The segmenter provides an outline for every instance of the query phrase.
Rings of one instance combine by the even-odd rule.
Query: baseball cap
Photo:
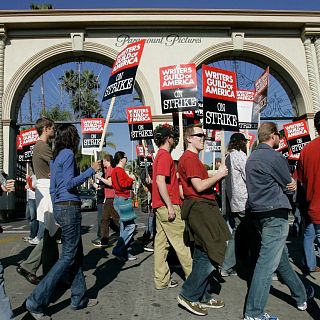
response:
[[[232,134],[230,138],[230,142],[240,141],[243,140],[241,141],[245,141],[249,140],[244,136],[244,134],[237,132],[233,134]]]

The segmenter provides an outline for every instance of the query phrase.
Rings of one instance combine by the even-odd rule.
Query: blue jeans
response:
[[[3,320],[15,319],[11,309],[10,301],[5,292],[4,283],[4,270],[0,260],[0,313],[0,319]]]
[[[181,290],[180,295],[189,301],[193,302],[197,302],[199,301],[204,302],[208,302],[212,298],[211,291],[210,276],[214,268],[206,252],[200,248],[196,246],[194,250],[193,258],[192,271],[184,283]]]
[[[270,218],[263,218],[257,221],[257,226],[261,234],[261,247],[258,260],[254,272],[246,303],[245,311],[245,315],[254,318],[260,319],[263,317],[272,281],[272,275],[276,270],[284,282],[290,289],[293,299],[296,301],[297,305],[301,305],[308,300],[307,299],[305,287],[297,275],[292,268],[288,258],[288,252],[285,244],[289,229],[289,225],[287,220],[282,218],[268,217]]]
[[[61,226],[62,251],[59,259],[42,281],[37,286],[32,293],[27,299],[26,306],[29,311],[36,313],[42,313],[44,307],[48,305],[57,284],[67,269],[70,273],[72,282],[71,287],[71,306],[74,308],[82,308],[86,306],[88,299],[86,296],[86,285],[82,269],[83,257],[83,250],[81,236],[81,213],[80,206],[63,206],[53,205],[53,211],[56,222]]]
[[[30,228],[30,238],[34,239],[37,235],[39,222],[37,219],[36,200],[34,199],[29,199],[26,206],[26,217],[29,222]]]
[[[230,212],[227,217],[227,221],[229,225],[232,229],[232,239],[229,240],[228,243],[225,254],[225,258],[223,263],[221,267],[222,270],[227,271],[234,267],[236,264],[235,240],[235,234],[240,223],[240,219],[237,213],[234,213]]]
[[[116,255],[122,256],[126,258],[128,257],[128,248],[130,244],[130,240],[132,239],[134,231],[135,231],[135,225],[134,220],[130,220],[128,221],[120,221],[120,235],[116,245],[113,250],[112,252],[115,256]]]
[[[303,246],[304,250],[306,267],[307,267],[309,271],[313,271],[315,270],[317,266],[316,257],[314,251],[315,230],[315,228],[313,224],[312,224],[310,220],[306,219],[306,227],[304,233],[303,242]]]
[[[40,239],[42,239],[44,235],[45,227],[44,223],[42,221],[38,221],[38,228],[37,237]]]

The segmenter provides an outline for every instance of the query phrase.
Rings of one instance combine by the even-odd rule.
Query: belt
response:
[[[59,202],[56,202],[55,205],[64,206],[81,206],[81,201],[63,201]]]

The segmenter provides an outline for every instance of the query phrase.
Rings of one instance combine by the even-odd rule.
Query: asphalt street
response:
[[[109,319],[136,319],[147,320],[196,319],[197,317],[177,305],[176,297],[180,290],[183,281],[181,277],[182,269],[178,266],[172,266],[173,278],[179,280],[179,286],[171,289],[155,290],[153,280],[153,254],[149,252],[144,252],[142,246],[137,242],[133,245],[138,257],[136,261],[120,262],[111,255],[112,248],[102,249],[94,247],[90,241],[96,237],[96,212],[83,212],[83,220],[84,270],[89,296],[99,299],[99,304],[94,307],[77,311],[69,309],[70,299],[70,289],[57,291],[46,311],[54,320]],[[7,293],[10,298],[17,319],[33,319],[21,306],[26,297],[30,294],[34,286],[28,282],[16,272],[16,265],[28,256],[33,247],[23,241],[22,237],[28,235],[28,225],[25,219],[2,224],[5,231],[0,237],[0,258],[5,268],[5,278]],[[308,311],[302,312],[297,310],[287,287],[279,281],[273,281],[266,312],[277,315],[280,320],[320,319],[320,274],[313,274],[305,277],[297,266],[301,260],[301,239],[293,238],[288,241],[290,256],[296,265],[294,267],[305,284],[311,284],[315,290],[315,299],[309,303]],[[206,319],[225,320],[231,320],[242,319],[242,315],[245,298],[247,291],[247,283],[240,275],[224,278],[220,278],[219,297],[225,301],[225,307],[217,310],[211,309]],[[139,212],[137,221],[137,238],[144,230],[147,217]],[[41,267],[38,274],[41,275]]]

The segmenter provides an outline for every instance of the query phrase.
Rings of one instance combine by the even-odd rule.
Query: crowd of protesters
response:
[[[186,127],[184,134],[184,152],[177,163],[170,154],[177,144],[178,138],[173,127],[168,124],[158,125],[154,132],[154,141],[158,150],[152,166],[137,178],[126,173],[127,156],[123,151],[117,151],[114,157],[108,154],[100,161],[93,162],[90,168],[80,174],[75,159],[80,138],[74,125],[62,124],[56,129],[51,119],[41,118],[35,123],[40,139],[35,145],[32,162],[33,172],[27,178],[26,188],[28,193],[27,216],[30,223],[30,235],[24,239],[35,246],[30,255],[17,268],[17,272],[36,286],[23,305],[35,319],[51,319],[44,311],[59,284],[67,284],[71,289],[71,308],[75,310],[97,305],[99,300],[88,297],[84,275],[82,270],[83,250],[81,235],[81,202],[78,188],[91,177],[95,178],[98,201],[98,219],[97,238],[91,242],[98,247],[111,247],[109,232],[110,226],[118,239],[111,253],[119,260],[123,262],[137,259],[132,246],[135,229],[136,212],[133,208],[132,188],[136,178],[142,179],[141,210],[147,214],[147,229],[140,239],[146,251],[154,252],[154,282],[155,290],[178,287],[178,282],[171,277],[168,255],[170,250],[176,254],[184,273],[184,282],[176,299],[180,305],[195,315],[206,316],[209,308],[216,309],[225,307],[225,301],[213,295],[217,271],[222,277],[236,276],[238,268],[244,264],[249,271],[249,287],[243,315],[245,320],[278,320],[276,316],[268,315],[265,310],[272,281],[276,273],[289,288],[298,310],[305,311],[314,292],[311,286],[305,287],[291,266],[286,245],[289,228],[288,218],[294,207],[305,217],[304,246],[305,255],[304,264],[307,272],[319,272],[314,251],[314,240],[320,248],[320,137],[313,140],[302,150],[296,172],[291,171],[285,158],[275,150],[279,145],[280,135],[276,124],[272,122],[262,123],[258,130],[259,145],[248,157],[247,139],[242,133],[235,133],[231,136],[225,161],[216,166],[215,174],[209,174],[198,155],[204,150],[205,134],[200,124]],[[4,319],[14,319],[4,287],[3,268],[0,263],[0,305]],[[0,174],[1,191],[14,192],[14,180],[8,180]],[[313,117],[316,130],[320,135],[320,111]],[[41,279],[35,275],[41,264],[43,270]],[[225,182],[226,195],[221,193],[221,181]],[[57,243],[60,239],[62,244],[60,256]],[[227,205],[222,215],[222,201]],[[49,146],[54,137],[53,149]]]

